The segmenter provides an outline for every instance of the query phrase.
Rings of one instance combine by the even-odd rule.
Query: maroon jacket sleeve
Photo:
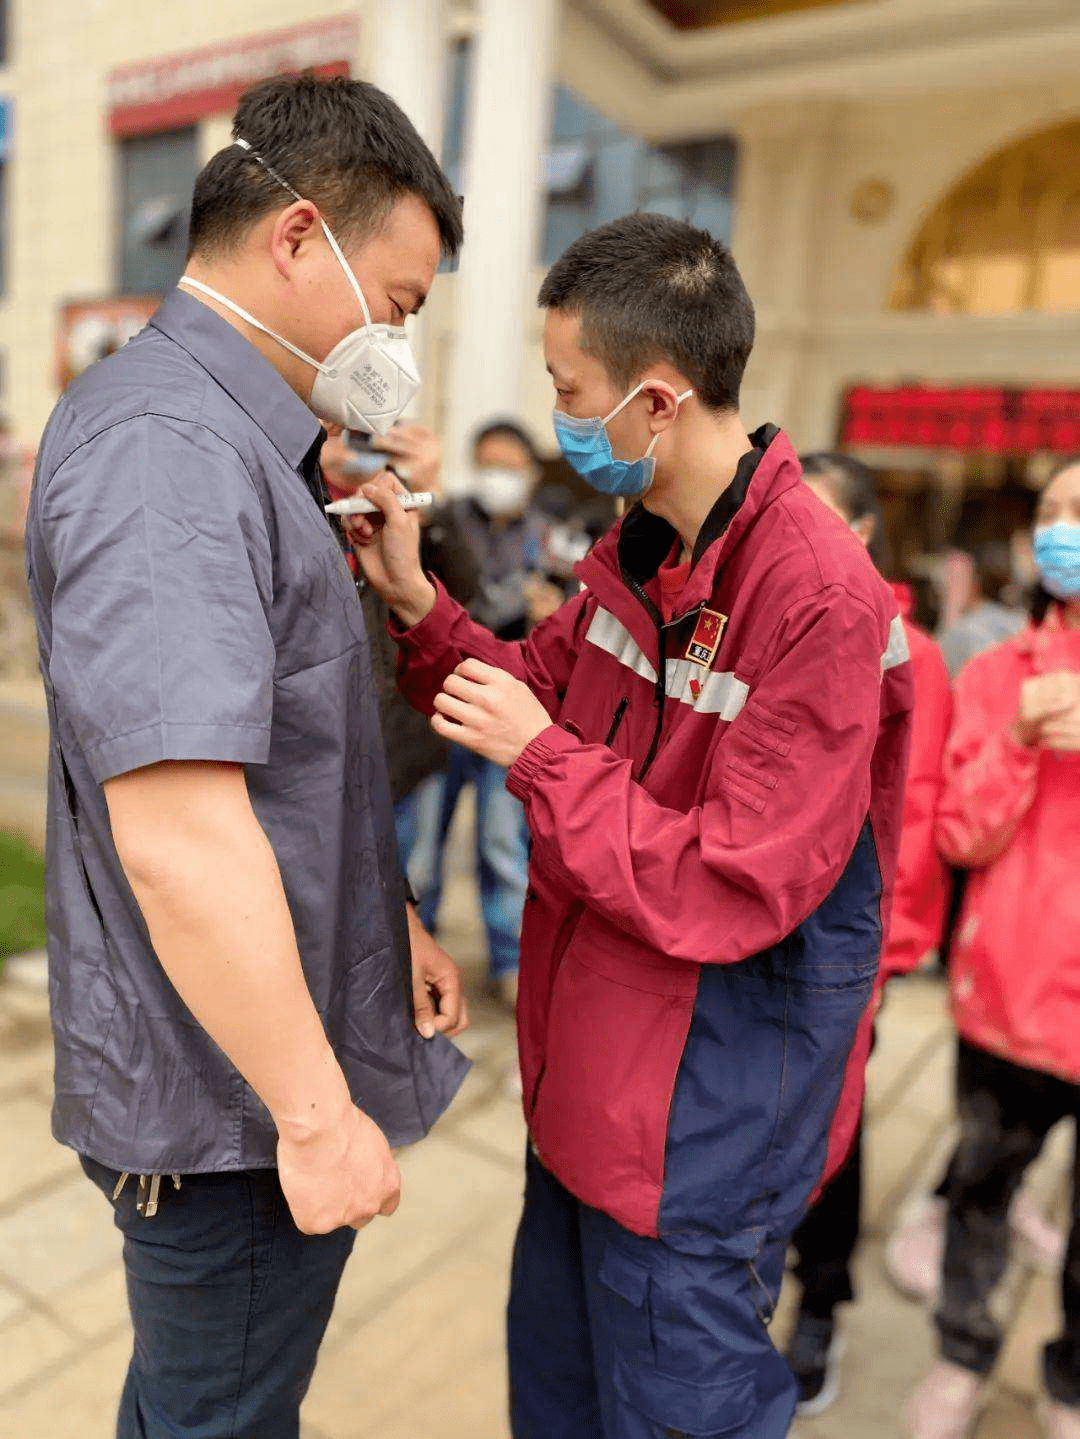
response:
[[[611,923],[668,956],[694,962],[736,962],[774,944],[798,926],[831,891],[849,859],[871,804],[871,763],[883,714],[911,709],[910,663],[882,672],[889,621],[838,585],[791,605],[778,624],[778,638],[742,712],[714,745],[704,803],[687,814],[666,808],[634,781],[629,762],[602,745],[583,745],[563,729],[552,726],[528,747],[510,772],[508,787],[525,801],[536,859]]]
[[[584,592],[569,601],[521,642],[501,641],[469,616],[436,579],[437,602],[427,617],[412,629],[402,630],[391,621],[391,634],[399,646],[398,687],[415,708],[430,716],[434,713],[434,701],[447,677],[465,658],[475,658],[501,669],[527,685],[553,717],[558,712],[584,637],[589,610],[595,607]]]

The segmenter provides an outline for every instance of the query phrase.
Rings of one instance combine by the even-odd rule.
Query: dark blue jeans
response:
[[[113,1208],[115,1223],[122,1234],[134,1349],[120,1404],[116,1439],[298,1439],[300,1404],[307,1390],[344,1266],[356,1237],[351,1228],[316,1237],[302,1235],[293,1222],[274,1169],[184,1177],[180,1191],[165,1177],[157,1215],[149,1220],[136,1213],[137,1176],[129,1179]],[[83,1169],[110,1201],[119,1175],[84,1156]]]
[[[442,894],[446,839],[463,789],[471,782],[475,787],[477,811],[476,842],[480,896],[489,948],[490,975],[494,979],[518,970],[520,937],[528,875],[528,832],[522,805],[505,787],[507,771],[455,744],[447,771],[441,777],[441,795],[435,808],[434,778],[420,787],[410,809],[408,800],[396,809],[399,841],[419,908],[419,917],[428,928],[435,931]]]
[[[572,1197],[530,1153],[527,1163],[525,1205],[514,1253],[508,1318],[512,1432],[515,1439],[677,1439],[681,1436],[739,1435],[743,1439],[782,1439],[788,1432],[795,1406],[795,1384],[787,1365],[772,1345],[767,1326],[783,1274],[784,1244],[773,1245],[755,1262],[688,1255],[657,1240],[639,1237]]]
[[[1009,1255],[1009,1207],[1029,1166],[1038,1154],[1051,1128],[1065,1117],[1080,1125],[1080,1086],[1043,1072],[1028,1069],[960,1040],[956,1081],[960,1134],[944,1185],[948,1208],[941,1298],[936,1316],[943,1358],[981,1375],[989,1374],[997,1361],[1003,1335],[990,1300],[1007,1267]],[[1080,1408],[1080,1147],[1074,1143],[1071,1225],[1061,1285],[1063,1332],[1044,1350],[1044,1382],[1051,1397],[1060,1403]]]

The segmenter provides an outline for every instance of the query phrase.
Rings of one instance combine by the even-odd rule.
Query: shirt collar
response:
[[[298,469],[325,435],[316,417],[272,366],[242,334],[201,301],[177,288],[168,293],[149,322],[188,352],[249,415],[293,469]]]

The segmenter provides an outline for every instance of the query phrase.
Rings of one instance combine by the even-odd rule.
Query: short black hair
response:
[[[397,201],[410,192],[425,201],[437,221],[443,254],[453,258],[463,240],[462,208],[439,164],[404,112],[388,95],[369,83],[342,77],[322,78],[307,74],[277,77],[259,83],[241,96],[232,127],[233,138],[240,138],[299,195],[317,205],[339,241],[351,243],[379,229]],[[229,252],[256,221],[289,203],[288,193],[250,153],[234,145],[213,156],[196,179],[189,232],[189,255]]]
[[[874,522],[868,551],[877,568],[885,575],[890,571],[891,565],[883,512],[879,498],[876,472],[872,467],[852,456],[838,451],[819,451],[799,456],[804,476],[823,481],[838,506],[853,524],[869,516]]]
[[[615,382],[626,389],[648,364],[665,359],[684,373],[705,406],[724,411],[737,409],[742,378],[754,339],[754,308],[728,247],[707,232],[665,215],[637,212],[589,232],[569,246],[547,274],[538,296],[541,307],[580,315],[583,348],[598,359]]]
[[[481,426],[473,436],[472,449],[474,454],[484,440],[494,437],[504,437],[514,440],[526,451],[534,465],[538,466],[542,463],[540,454],[534,441],[526,429],[518,422],[508,418],[499,418],[488,422]]]
[[[961,550],[971,559],[979,589],[984,599],[998,603],[1013,580],[1013,562],[1011,549],[1007,541],[997,540],[988,540],[977,544],[960,546]]]

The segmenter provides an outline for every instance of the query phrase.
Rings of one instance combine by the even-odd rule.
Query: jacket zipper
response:
[[[651,618],[656,628],[658,637],[658,662],[657,679],[654,691],[654,701],[657,711],[656,721],[652,738],[644,763],[637,777],[637,783],[642,783],[654,761],[661,740],[666,696],[666,647],[663,618],[657,607],[637,582],[626,576],[628,586]]]
[[[658,674],[654,694],[654,702],[657,708],[657,719],[649,749],[642,767],[637,776],[637,782],[642,783],[653,765],[661,742],[666,700],[667,631],[678,627],[704,607],[704,602],[685,614],[677,616],[669,623],[665,623],[660,611],[638,583],[631,578],[624,575],[628,586],[648,613],[657,629],[658,643]]]
[[[624,697],[616,708],[611,727],[604,742],[607,747],[612,746],[629,706],[629,697]]]

